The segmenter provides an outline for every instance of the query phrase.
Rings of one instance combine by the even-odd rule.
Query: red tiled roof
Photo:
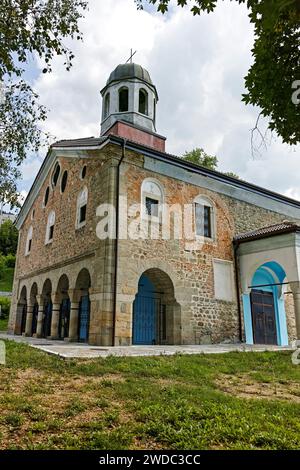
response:
[[[284,222],[268,226],[258,229],[240,234],[234,237],[234,242],[238,242],[237,243],[250,240],[264,238],[284,233],[288,233],[298,231],[300,231],[300,226],[292,222],[284,221]]]

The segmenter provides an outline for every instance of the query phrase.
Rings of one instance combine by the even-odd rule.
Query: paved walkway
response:
[[[20,343],[25,343],[33,347],[41,350],[47,353],[59,356],[63,358],[75,358],[88,359],[101,357],[105,358],[109,356],[118,356],[122,357],[129,356],[152,356],[182,354],[206,354],[225,353],[235,351],[243,352],[256,351],[273,351],[292,350],[296,347],[286,347],[263,345],[247,345],[243,343],[230,344],[188,345],[164,346],[160,345],[148,346],[134,346],[112,347],[91,346],[86,344],[57,341],[27,337],[9,335],[5,333],[0,333],[0,339],[13,340]]]

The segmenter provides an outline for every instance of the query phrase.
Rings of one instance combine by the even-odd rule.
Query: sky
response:
[[[260,109],[243,104],[240,97],[244,91],[244,78],[252,61],[253,30],[244,5],[227,1],[220,3],[214,13],[193,17],[189,10],[176,7],[173,0],[168,15],[158,14],[152,6],[139,12],[133,0],[89,0],[89,10],[80,24],[84,42],[72,41],[68,43],[76,55],[70,72],[65,71],[61,57],[54,60],[51,74],[43,74],[44,63],[35,57],[28,62],[26,75],[40,96],[40,102],[49,109],[48,119],[43,125],[43,129],[59,139],[76,138],[100,135],[101,91],[111,71],[120,63],[126,62],[132,49],[137,51],[133,60],[148,69],[159,94],[157,110],[157,132],[167,137],[166,151],[179,156],[196,147],[202,147],[207,153],[218,156],[220,171],[233,171],[245,180],[300,200],[300,188],[298,172],[300,153],[300,147],[291,147],[283,144],[277,135],[268,135],[266,146],[253,153],[251,149],[251,130],[255,124]],[[20,193],[25,197],[44,158],[46,149],[32,156],[22,165],[22,180],[19,185]],[[266,130],[266,122],[261,122],[261,130]],[[255,147],[259,147],[260,141],[256,140]]]

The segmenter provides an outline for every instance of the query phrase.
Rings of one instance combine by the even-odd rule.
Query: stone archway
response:
[[[146,270],[141,276],[138,285],[138,290],[133,304],[132,327],[132,344],[181,344],[181,309],[175,298],[173,281],[165,272],[158,268],[152,268]]]
[[[288,345],[288,340],[287,325],[283,293],[283,282],[286,278],[286,273],[280,264],[274,261],[268,261],[258,267],[254,273],[249,288],[250,290],[248,294],[243,294],[245,331],[246,335],[246,342],[250,344],[274,344],[283,346]]]
[[[27,316],[28,323],[26,326],[26,336],[32,336],[36,334],[38,317],[39,305],[37,299],[38,291],[38,287],[36,282],[34,282],[31,287],[30,294],[30,312],[28,312],[28,318]]]
[[[16,318],[15,329],[14,333],[17,335],[23,335],[21,334],[25,333],[27,316],[27,290],[26,286],[23,286],[20,294],[17,306],[17,311]]]
[[[39,333],[41,337],[46,338],[51,336],[52,309],[53,308],[51,294],[52,296],[52,284],[49,278],[44,281],[42,292],[42,298],[43,306],[40,329]]]
[[[69,295],[69,280],[67,275],[63,274],[59,279],[56,291],[57,299],[59,302],[59,306],[58,329],[58,338],[63,340],[69,337],[70,316],[71,306]]]

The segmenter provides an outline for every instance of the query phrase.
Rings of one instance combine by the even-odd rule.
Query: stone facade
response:
[[[141,277],[145,272],[159,293],[161,303],[165,306],[166,324],[165,337],[159,342],[171,344],[196,344],[225,341],[234,342],[245,338],[239,338],[240,322],[243,331],[243,319],[239,315],[235,287],[230,301],[218,300],[215,293],[213,260],[227,260],[234,276],[234,256],[232,240],[236,234],[280,222],[288,217],[281,212],[268,209],[202,186],[200,178],[198,184],[183,181],[177,176],[167,175],[148,169],[147,156],[138,150],[125,150],[125,156],[120,145],[110,143],[101,149],[75,151],[71,149],[53,151],[48,158],[52,158],[52,164],[20,228],[19,243],[9,328],[11,333],[32,335],[32,320],[36,304],[38,309],[36,335],[43,336],[44,305],[47,298],[52,300],[51,337],[58,337],[59,318],[62,301],[68,297],[71,302],[66,340],[78,340],[78,326],[79,306],[82,295],[89,295],[90,303],[89,335],[88,340],[91,344],[104,345],[127,345],[132,343],[133,306]],[[158,239],[119,239],[118,244],[117,275],[116,279],[117,291],[116,303],[114,295],[116,256],[116,239],[100,240],[95,233],[100,219],[96,209],[103,203],[116,204],[117,178],[120,169],[119,195],[127,198],[128,206],[141,203],[141,189],[143,182],[147,178],[157,182],[163,190],[164,204],[184,206],[190,204],[200,195],[209,198],[214,208],[215,230],[213,239],[204,241],[200,249],[190,249],[185,238],[166,240],[162,238],[158,222]],[[86,223],[80,230],[75,227],[77,199],[80,190],[86,186],[88,190]],[[286,295],[286,314],[290,340],[296,338],[293,303]],[[53,242],[45,245],[45,233],[48,215],[53,209],[56,215]],[[57,185],[53,189],[51,180],[56,161],[60,164],[61,170]],[[29,254],[25,256],[27,235],[31,225],[33,229],[32,247]],[[65,170],[69,171],[65,193],[60,191],[61,177]],[[22,314],[27,305],[26,325],[22,332]],[[50,190],[49,202],[44,208],[45,191],[48,186]],[[81,170],[85,164],[87,168],[85,179],[81,179]],[[134,216],[128,216],[127,224],[133,222]]]

